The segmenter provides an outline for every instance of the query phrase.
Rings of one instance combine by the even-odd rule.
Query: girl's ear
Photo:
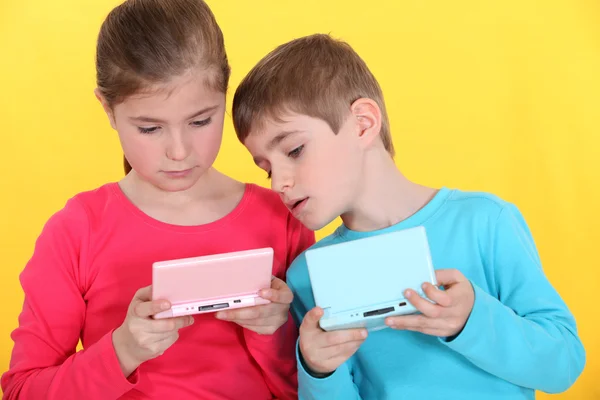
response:
[[[115,121],[113,112],[107,101],[98,88],[94,89],[94,93],[96,97],[100,102],[109,120],[109,122],[112,128],[116,130],[116,123]]]

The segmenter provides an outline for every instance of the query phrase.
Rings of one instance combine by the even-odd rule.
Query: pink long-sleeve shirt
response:
[[[138,289],[151,284],[151,264],[156,261],[265,247],[274,248],[273,274],[283,280],[290,263],[298,254],[314,243],[314,234],[293,218],[275,193],[251,184],[247,185],[242,201],[230,214],[215,222],[200,226],[175,226],[152,219],[130,203],[115,182],[92,191],[78,194],[48,221],[36,243],[34,253],[20,277],[25,299],[18,327],[11,335],[15,343],[9,369],[0,379],[5,399],[258,399],[288,399],[297,397],[295,346],[297,331],[291,319],[273,335],[262,336],[233,323],[217,320],[213,314],[196,315],[194,325],[180,330],[180,339],[161,356],[144,363],[127,379],[122,372],[112,342],[112,332],[123,323],[129,303]],[[80,339],[84,350],[75,351]]]

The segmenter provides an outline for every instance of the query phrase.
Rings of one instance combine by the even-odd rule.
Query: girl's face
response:
[[[183,191],[192,187],[215,162],[221,143],[226,102],[225,94],[211,88],[207,83],[209,78],[207,71],[194,71],[175,78],[146,92],[133,95],[110,109],[98,94],[108,114],[113,128],[117,130],[125,156],[137,175],[160,190],[171,192]]]

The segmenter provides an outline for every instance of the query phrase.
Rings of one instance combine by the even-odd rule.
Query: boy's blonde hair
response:
[[[234,96],[232,113],[234,125],[239,140],[243,143],[252,131],[260,128],[265,119],[271,118],[278,121],[284,113],[291,112],[325,120],[336,135],[348,116],[352,104],[360,98],[370,98],[380,106],[382,118],[380,135],[386,150],[393,156],[394,150],[383,95],[379,84],[362,59],[348,44],[324,34],[316,34],[291,41],[278,47],[266,56],[251,70],[238,87]]]

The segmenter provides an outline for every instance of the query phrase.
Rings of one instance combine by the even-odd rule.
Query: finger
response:
[[[322,331],[319,325],[319,321],[324,314],[323,310],[319,307],[315,307],[306,314],[304,318],[300,327],[301,331],[304,327],[304,330],[312,331],[316,330],[318,331]]]
[[[141,318],[146,318],[167,310],[170,309],[171,305],[167,300],[155,300],[153,301],[149,301],[141,302],[137,303],[134,307],[134,311],[135,315]]]
[[[138,300],[141,302],[147,302],[151,300],[152,291],[152,287],[151,285],[143,288],[141,288],[136,292],[134,296],[134,300]]]
[[[282,320],[287,321],[287,319],[280,314],[278,314],[271,316],[262,318],[242,320],[232,320],[229,322],[233,322],[245,327],[246,326],[273,326],[275,325],[279,326],[282,324]]]
[[[343,360],[340,364],[344,362],[352,356],[360,347],[365,340],[357,341],[348,342],[344,343],[321,350],[321,356],[330,362],[335,361],[339,359]]]
[[[176,332],[174,333],[169,335],[157,341],[157,344],[159,348],[158,354],[161,355],[175,343],[179,338],[179,334]]]
[[[442,337],[447,337],[447,335],[444,330],[433,328],[408,328],[390,327],[395,330],[407,331],[416,332],[431,336]]]
[[[328,359],[326,362],[329,367],[328,370],[334,371],[347,361],[358,349],[356,349],[353,353],[348,356],[341,356]]]
[[[278,330],[286,321],[282,321],[281,319],[270,319],[268,320],[263,320],[253,321],[250,323],[237,323],[242,327],[249,330],[262,334],[272,334]]]
[[[149,321],[150,323],[149,331],[153,333],[162,333],[175,332],[194,323],[194,318],[191,316],[182,316],[184,317],[168,318],[169,319],[153,320]]]
[[[438,318],[443,314],[444,310],[440,305],[434,304],[420,296],[418,293],[411,289],[407,289],[405,293],[406,298],[417,310],[423,314],[428,317],[434,318]]]
[[[346,330],[342,330],[327,332],[323,333],[317,341],[319,346],[324,349],[334,347],[334,348],[347,343],[358,342],[362,343],[367,337],[368,333],[366,329],[348,329]]]
[[[465,276],[461,272],[456,269],[441,269],[435,271],[436,275],[436,279],[439,286],[449,286],[466,280]]]
[[[430,299],[439,305],[443,307],[450,307],[452,304],[452,297],[450,293],[446,291],[441,290],[435,286],[429,283],[424,283],[422,286],[423,290],[429,299]]]
[[[264,289],[260,291],[259,295],[263,298],[271,301],[277,303],[286,304],[290,304],[293,300],[293,294],[285,282],[275,276],[272,281],[270,289]]]
[[[221,311],[215,314],[216,318],[223,320],[232,321],[238,321],[253,320],[267,317],[272,315],[281,313],[281,305],[273,304],[264,305],[256,306],[249,307],[226,311]]]
[[[256,332],[261,332],[265,331],[268,326],[272,326],[270,325],[266,325],[246,324],[241,324],[240,322],[239,326],[240,326],[243,328]]]
[[[443,320],[429,318],[422,315],[405,315],[407,316],[387,317],[385,323],[392,328],[400,330],[410,330],[430,334],[429,332],[438,331],[443,329]]]

